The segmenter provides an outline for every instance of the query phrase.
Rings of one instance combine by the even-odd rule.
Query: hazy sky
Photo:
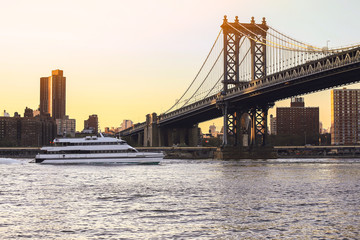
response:
[[[152,112],[161,113],[171,106],[191,82],[200,67],[217,35],[224,15],[231,21],[238,15],[241,22],[249,22],[253,15],[258,22],[265,16],[269,25],[294,38],[322,47],[328,39],[331,48],[360,42],[360,23],[358,16],[360,1],[356,0],[304,0],[300,1],[282,0],[260,0],[256,1],[232,0],[152,0],[123,1],[119,0],[56,1],[48,0],[0,0],[0,114],[5,110],[12,115],[16,111],[22,115],[26,106],[35,109],[39,106],[40,77],[51,76],[51,70],[62,69],[67,79],[67,115],[77,120],[77,130],[82,130],[84,121],[91,114],[98,114],[101,129],[108,126],[118,127],[124,118],[138,122],[145,121],[145,115]],[[326,128],[330,126],[330,91],[323,92],[305,96],[305,106],[320,106],[320,119]],[[289,100],[278,102],[276,106],[289,106]],[[347,88],[360,88],[359,84]],[[275,107],[269,112],[275,112]]]

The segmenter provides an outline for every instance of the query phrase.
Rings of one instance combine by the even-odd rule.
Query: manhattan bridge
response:
[[[268,25],[264,17],[260,23],[256,23],[253,17],[249,23],[240,23],[237,17],[230,23],[225,15],[219,32],[208,54],[196,75],[186,90],[167,111],[160,114],[153,113],[146,115],[146,122],[135,124],[133,127],[120,132],[120,136],[129,138],[144,146],[171,146],[175,144],[184,144],[188,146],[196,146],[198,142],[198,123],[216,118],[223,117],[224,125],[223,146],[244,146],[260,148],[266,146],[268,109],[272,107],[276,101],[357,82],[360,80],[360,44],[337,48],[318,47],[295,39],[283,33]],[[245,119],[250,119],[250,127],[247,126]]]

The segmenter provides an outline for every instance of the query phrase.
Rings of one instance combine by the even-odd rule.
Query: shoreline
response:
[[[215,153],[218,148],[216,147],[140,147],[136,148],[139,152],[156,152],[163,151],[165,155],[164,159],[215,159]],[[311,152],[308,148],[294,147],[289,147],[285,153],[284,151],[284,147],[275,147],[274,152],[276,153],[275,158],[283,159],[290,158],[360,158],[360,151],[357,151],[357,146],[355,149],[352,145],[352,151],[335,152],[318,152],[319,150],[325,148],[321,146],[311,149],[317,153]],[[0,158],[34,158],[40,151],[40,147],[14,147],[8,148],[0,147]],[[330,146],[326,146],[326,148],[331,148]],[[296,152],[293,152],[293,149],[296,149]]]

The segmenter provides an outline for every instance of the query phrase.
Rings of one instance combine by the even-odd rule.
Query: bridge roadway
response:
[[[304,64],[285,70],[245,84],[228,89],[226,94],[221,95],[220,93],[209,97],[168,113],[159,115],[156,122],[160,126],[188,126],[223,116],[221,109],[218,108],[217,103],[226,102],[231,106],[239,108],[243,106],[253,106],[255,107],[259,105],[273,102],[295,96],[319,91],[360,81],[360,47],[353,49],[308,62]],[[146,126],[146,121],[120,132],[120,136],[127,136],[142,132]]]

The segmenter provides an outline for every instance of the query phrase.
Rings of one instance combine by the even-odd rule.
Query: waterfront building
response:
[[[14,146],[22,146],[26,147],[33,146],[39,147],[41,146],[48,145],[52,142],[56,135],[56,124],[54,120],[49,117],[45,116],[38,116],[36,117],[0,117],[0,145],[9,147]]]
[[[18,130],[20,135],[20,146],[41,146],[41,142],[42,126],[42,122],[35,118],[31,117],[25,117],[20,120],[20,129]]]
[[[98,116],[95,114],[91,115],[90,115],[88,119],[84,121],[84,130],[88,130],[92,130],[92,133],[98,133]],[[84,131],[86,132],[88,131]]]
[[[300,97],[301,98],[292,98],[290,107],[278,107],[276,110],[276,129],[277,135],[291,135],[300,136],[304,138],[306,144],[306,138],[311,139],[315,139],[319,134],[319,107],[305,107],[304,99]]]
[[[16,118],[4,116],[5,117],[0,117],[0,142],[1,146],[17,146],[20,138],[20,136],[18,136],[19,123],[18,118]]]
[[[66,115],[65,117],[60,119],[56,119],[57,131],[57,135],[60,136],[68,136],[75,137],[76,127],[76,120],[74,119],[69,119],[69,116]]]
[[[61,119],[65,116],[66,110],[66,77],[63,76],[63,71],[58,69],[52,71],[52,76],[48,77],[44,77],[40,78],[40,113],[43,114],[49,113],[52,118],[57,119]]]
[[[331,145],[349,145],[360,144],[360,89],[348,89],[345,88],[341,89],[331,90]]]

